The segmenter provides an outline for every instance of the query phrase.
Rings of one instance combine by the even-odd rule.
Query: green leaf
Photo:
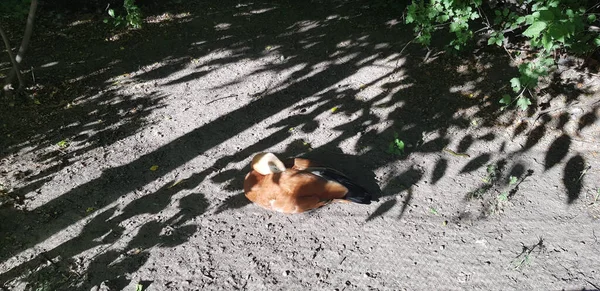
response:
[[[59,148],[63,149],[67,147],[68,147],[69,144],[68,143],[66,140],[62,140],[58,142],[57,145]]]
[[[518,92],[521,88],[521,83],[519,78],[515,77],[510,80],[511,86],[513,89],[513,91]]]
[[[518,178],[514,176],[510,176],[509,185],[513,185],[517,183],[518,179]]]
[[[539,35],[547,26],[546,22],[540,21],[536,21],[528,28],[522,34],[530,38],[537,38]]]
[[[497,42],[495,41],[499,40],[495,37],[490,37],[488,40],[488,45],[492,45],[493,44]]]
[[[510,95],[506,94],[505,93],[499,102],[500,104],[504,104],[506,105],[510,104],[511,100],[512,99]]]
[[[114,9],[110,9],[109,8],[108,13],[111,17],[115,17],[115,13]]]
[[[502,41],[503,43],[502,39],[498,38],[496,41],[496,45],[498,46],[502,46]]]
[[[404,151],[405,145],[403,141],[398,139],[395,139],[395,143],[398,150],[403,151]]]
[[[530,38],[530,45],[535,48],[539,47],[540,45],[541,47],[541,42],[540,40],[536,38],[532,38],[531,40]]]
[[[567,9],[566,11],[566,15],[570,18],[576,17],[575,16],[575,15],[572,9]]]
[[[519,106],[523,111],[527,110],[528,106],[532,104],[530,99],[522,96],[517,101],[517,106]]]
[[[600,47],[600,37],[598,37],[594,39],[594,44],[599,47]]]
[[[565,41],[565,36],[569,35],[568,34],[568,31],[564,25],[554,25],[548,28],[548,34],[554,39],[560,42],[564,43]]]
[[[405,145],[403,141],[399,139],[399,137],[397,133],[394,133],[394,140],[391,142],[390,143],[388,149],[388,153],[397,154],[395,155],[400,155],[404,152],[405,146]]]
[[[446,14],[444,14],[438,17],[438,22],[445,22],[449,20],[451,18]]]
[[[518,17],[516,20],[517,25],[518,24],[522,24],[523,23],[526,21],[526,17],[520,16],[522,17]]]
[[[460,30],[460,28],[459,23],[455,22],[451,22],[449,27],[450,31],[451,32],[455,32],[459,30]]]
[[[526,15],[525,18],[525,22],[527,25],[531,25],[535,20],[534,16],[532,15]]]
[[[555,64],[554,59],[555,58],[549,57],[545,58],[542,58],[541,61],[540,61],[543,66],[548,67],[553,66]]]
[[[138,283],[136,286],[136,290],[134,291],[142,291],[143,289],[143,285]]]
[[[507,192],[503,192],[498,196],[498,200],[503,201],[507,201],[508,199],[508,194]]]
[[[596,15],[594,14],[589,14],[588,16],[588,20],[590,23],[594,23],[592,22],[596,21]]]
[[[540,10],[539,13],[540,13],[539,20],[547,22],[550,22],[554,20],[554,15],[551,11],[547,10]]]
[[[552,39],[549,35],[548,33],[547,33],[543,35],[542,40],[542,44],[543,46],[546,51],[551,51],[553,47],[553,43]]]

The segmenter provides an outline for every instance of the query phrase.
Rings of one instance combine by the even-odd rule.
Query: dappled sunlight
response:
[[[248,16],[265,13],[277,8],[273,7],[270,7],[272,8],[265,8],[252,10],[248,12],[244,12],[233,15],[235,16]]]
[[[149,17],[146,18],[145,22],[151,24],[159,24],[163,25],[173,21],[183,22],[191,21],[193,15],[189,12],[185,12],[174,14],[167,12],[166,12],[162,14]]]
[[[232,26],[231,25],[230,23],[219,23],[214,26],[215,31],[223,31],[228,29]]]
[[[194,241],[194,252],[218,261],[226,256],[231,243],[243,243],[234,227],[274,234],[267,226],[280,218],[253,209],[240,191],[253,154],[269,150],[283,157],[313,155],[356,171],[348,174],[372,179],[379,185],[381,200],[370,208],[351,208],[304,216],[307,225],[321,220],[339,224],[378,226],[390,232],[400,232],[407,221],[415,225],[430,218],[456,225],[467,221],[471,226],[503,211],[506,204],[498,203],[499,192],[512,202],[543,173],[561,172],[557,187],[565,188],[556,205],[571,205],[580,202],[593,174],[588,166],[595,156],[600,110],[591,80],[573,80],[573,97],[565,97],[561,105],[589,93],[591,97],[570,111],[545,109],[534,114],[501,107],[500,98],[511,91],[509,80],[517,70],[506,65],[508,56],[486,51],[460,60],[433,47],[426,49],[412,44],[412,31],[400,25],[396,11],[380,12],[362,2],[319,3],[327,8],[314,9],[315,3],[265,3],[203,2],[193,9],[181,3],[146,19],[146,27],[126,33],[106,43],[107,31],[86,45],[72,40],[55,43],[58,56],[48,56],[40,49],[34,50],[34,66],[42,87],[37,107],[22,109],[26,114],[13,112],[0,132],[3,136],[0,167],[12,175],[0,175],[0,181],[20,202],[0,214],[9,237],[0,251],[0,284],[17,279],[27,269],[40,274],[49,270],[48,260],[64,263],[69,259],[86,261],[75,268],[77,274],[88,279],[74,283],[88,288],[116,278],[131,283],[133,279],[118,276],[135,273],[154,260],[159,248],[170,248]],[[77,28],[95,32],[93,22],[61,29],[62,34]],[[557,103],[562,93],[550,94],[539,102]],[[201,280],[222,280],[215,274],[200,276]],[[225,220],[229,231],[212,230]],[[532,211],[517,214],[523,219],[532,218]],[[195,269],[212,262],[204,259]],[[31,161],[23,166],[17,159]],[[82,92],[70,92],[76,85]]]
[[[305,33],[310,31],[310,30],[318,28],[322,26],[321,22],[315,21],[301,21],[294,24],[287,29],[292,30],[293,30],[298,33]]]

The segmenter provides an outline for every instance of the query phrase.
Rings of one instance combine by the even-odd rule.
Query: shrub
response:
[[[103,21],[106,23],[112,22],[116,28],[117,27],[123,25],[135,28],[140,28],[142,23],[142,15],[141,11],[137,5],[135,4],[135,0],[124,0],[123,7],[125,10],[125,16],[117,15],[114,9],[108,9],[108,13],[111,18],[107,18]]]
[[[536,51],[536,58],[529,62],[524,62],[519,65],[519,76],[511,79],[511,86],[517,97],[504,95],[500,101],[506,107],[516,102],[517,106],[524,110],[531,104],[531,100],[524,95],[525,91],[537,87],[540,77],[547,76],[555,64],[555,52],[559,51],[580,55],[588,53],[600,47],[600,30],[597,26],[600,4],[595,1],[575,0],[500,0],[496,6],[486,11],[493,13],[493,18],[489,17],[482,5],[482,0],[415,0],[407,9],[405,20],[406,24],[413,24],[417,42],[429,46],[433,32],[446,26],[454,37],[449,44],[450,49],[461,50],[478,33],[484,34],[488,37],[487,45],[504,46],[510,41],[524,40],[527,45]],[[483,25],[482,29],[473,32],[474,21],[478,21]],[[593,6],[587,3],[594,2]]]

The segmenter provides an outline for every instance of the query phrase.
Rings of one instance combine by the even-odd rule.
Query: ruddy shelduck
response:
[[[299,158],[292,158],[282,162],[272,153],[259,153],[253,157],[251,164],[251,170],[246,176],[244,182],[244,191],[247,199],[264,208],[284,213],[300,213],[321,207],[333,201],[350,202],[365,204],[371,204],[371,194],[361,186],[353,182],[347,176],[336,170],[321,166],[310,160]]]

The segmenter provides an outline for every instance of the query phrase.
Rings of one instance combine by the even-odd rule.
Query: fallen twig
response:
[[[239,95],[235,94],[231,94],[231,95],[218,98],[215,99],[206,103],[205,105],[207,105],[215,102],[220,100],[236,97]]]

